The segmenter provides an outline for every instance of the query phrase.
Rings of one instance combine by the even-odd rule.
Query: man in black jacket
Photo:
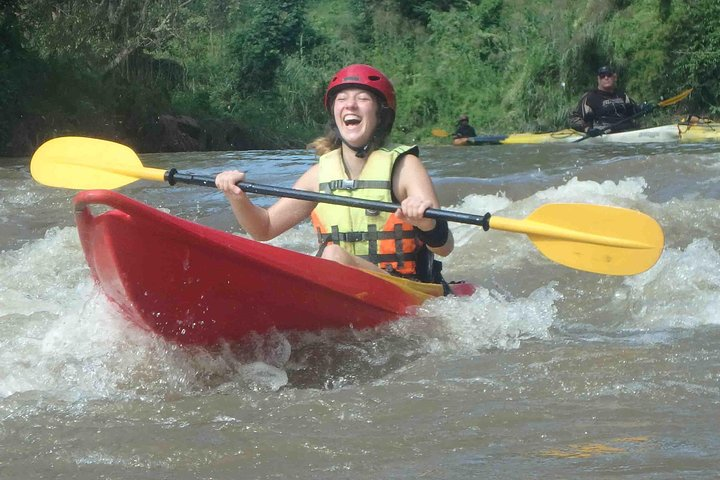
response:
[[[469,123],[469,119],[467,115],[464,114],[459,117],[457,127],[453,134],[453,138],[455,139],[473,137],[477,135],[475,130]]]
[[[617,74],[613,68],[608,66],[603,66],[597,70],[597,89],[585,93],[581,98],[576,108],[571,113],[569,118],[571,127],[576,130],[585,133],[589,136],[597,136],[607,133],[637,129],[634,120],[624,120],[642,111],[640,107],[625,93],[616,88]]]

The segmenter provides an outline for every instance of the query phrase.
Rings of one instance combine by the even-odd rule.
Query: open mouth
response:
[[[347,126],[352,126],[360,124],[361,120],[359,116],[353,115],[346,115],[343,119],[344,124]]]

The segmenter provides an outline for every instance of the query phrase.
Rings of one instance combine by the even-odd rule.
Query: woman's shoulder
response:
[[[424,170],[424,167],[420,158],[419,153],[419,149],[414,151],[410,151],[399,156],[395,162],[395,168],[406,171],[410,170],[411,171],[420,169]]]
[[[305,171],[295,183],[294,187],[299,189],[313,191],[318,191],[319,176],[318,171],[319,171],[319,167],[318,163],[315,163]]]
[[[390,153],[395,154],[399,157],[410,155],[418,156],[420,155],[419,146],[417,145],[402,145],[398,145],[390,147],[385,147]]]

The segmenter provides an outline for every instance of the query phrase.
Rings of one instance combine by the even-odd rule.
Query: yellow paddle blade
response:
[[[433,128],[431,132],[433,136],[438,137],[446,137],[450,136],[450,133],[442,129],[437,128]]]
[[[623,208],[584,204],[548,204],[538,208],[524,220],[503,219],[494,216],[490,218],[490,227],[495,229],[526,233],[540,251],[551,260],[573,268],[590,272],[613,275],[630,275],[640,273],[652,267],[661,255],[664,244],[664,236],[661,228],[654,219],[638,211]]]
[[[32,157],[30,166],[31,174],[36,181],[49,186],[76,189],[112,189],[120,187],[142,178],[146,179],[164,181],[165,170],[145,168],[133,150],[126,146],[111,141],[82,137],[59,137],[50,140],[41,145]]]
[[[694,88],[690,88],[668,99],[658,102],[657,106],[664,107],[669,106],[679,102],[685,98],[690,95]]]

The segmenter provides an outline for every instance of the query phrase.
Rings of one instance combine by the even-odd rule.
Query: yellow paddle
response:
[[[530,239],[546,257],[565,266],[591,272],[613,275],[629,275],[643,272],[655,264],[662,252],[664,241],[663,233],[656,221],[647,215],[630,209],[588,204],[548,204],[540,207],[523,220],[508,219],[488,214],[479,215],[436,209],[427,209],[425,217],[482,226],[484,230],[493,229],[527,234]],[[166,181],[172,185],[179,182],[214,187],[214,177],[200,176],[168,170],[144,167],[135,152],[126,146],[109,141],[82,137],[59,137],[46,142],[35,153],[31,161],[31,174],[37,182],[50,186],[75,189],[114,189],[141,179],[156,181]],[[240,182],[238,186],[245,192],[391,212],[400,206],[392,203],[338,196],[288,188]]]

